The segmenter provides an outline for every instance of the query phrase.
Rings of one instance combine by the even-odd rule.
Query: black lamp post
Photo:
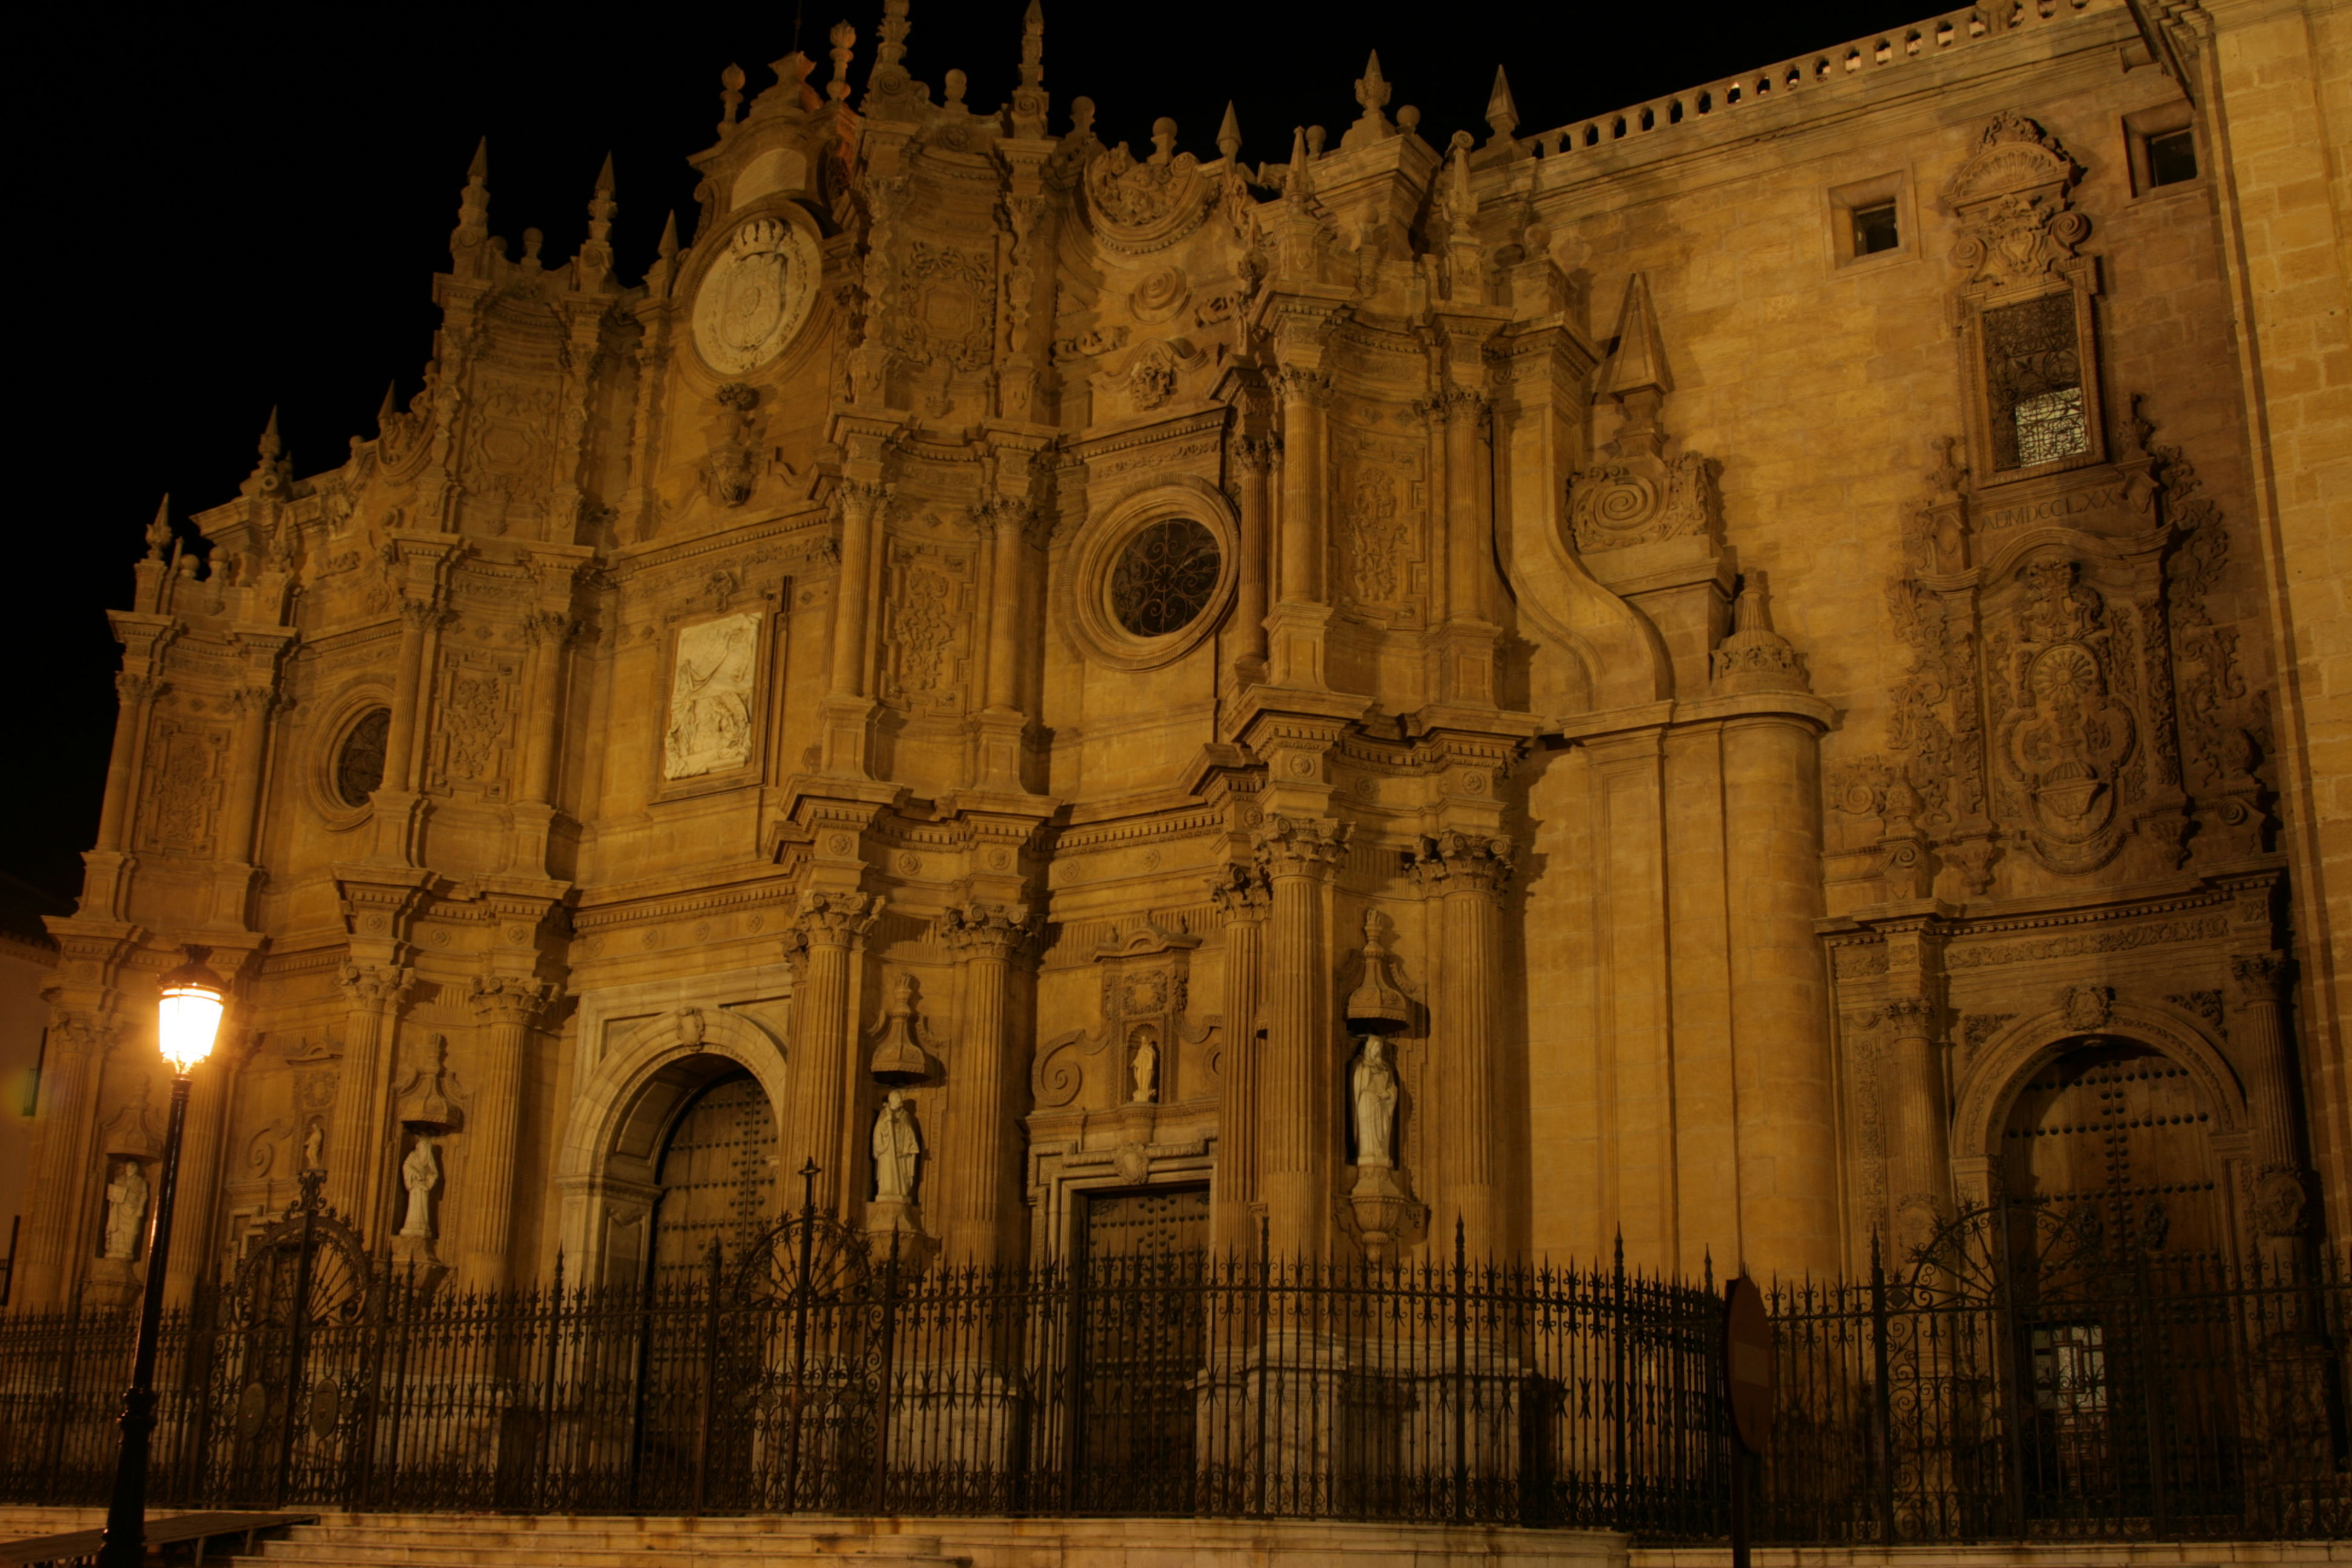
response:
[[[212,1050],[225,1007],[226,984],[203,963],[210,950],[190,945],[187,963],[165,974],[160,983],[158,1018],[160,1052],[176,1069],[158,1185],[131,1379],[121,1419],[121,1450],[99,1563],[100,1568],[139,1568],[145,1553],[143,1521],[151,1438],[156,1422],[153,1381],[181,1143],[193,1070]]]

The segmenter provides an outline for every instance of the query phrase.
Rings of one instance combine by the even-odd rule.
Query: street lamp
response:
[[[138,1568],[144,1557],[143,1521],[151,1436],[156,1423],[153,1379],[182,1136],[191,1086],[190,1072],[212,1051],[225,1008],[226,984],[204,963],[208,948],[187,946],[187,963],[167,973],[159,983],[158,1029],[160,1052],[175,1070],[155,1205],[131,1379],[121,1415],[120,1458],[99,1561],[100,1568]]]

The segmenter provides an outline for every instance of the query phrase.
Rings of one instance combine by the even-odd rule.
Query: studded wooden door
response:
[[[680,1114],[670,1134],[657,1174],[660,1186],[654,1253],[656,1284],[699,1278],[696,1271],[707,1268],[711,1242],[719,1241],[730,1268],[775,1219],[778,1133],[775,1114],[762,1089],[750,1074],[737,1073],[710,1083]]]
[[[1194,1471],[1195,1384],[1204,1356],[1205,1327],[1202,1279],[1208,1237],[1209,1199],[1206,1187],[1167,1187],[1088,1195],[1082,1215],[1075,1345],[1079,1363],[1073,1384],[1078,1395],[1072,1506],[1086,1513],[1187,1511]]]
[[[2105,1241],[2122,1243],[2164,1259],[2219,1256],[2225,1244],[2209,1108],[2187,1070],[2157,1051],[2126,1042],[2088,1041],[2036,1075],[2021,1092],[2009,1120],[2004,1142],[2005,1189],[2011,1204],[2039,1205],[2097,1228]]]

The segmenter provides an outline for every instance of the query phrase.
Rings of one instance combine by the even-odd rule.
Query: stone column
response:
[[[396,1017],[413,981],[413,971],[396,965],[346,962],[339,978],[349,1005],[337,1092],[324,1160],[329,1172],[328,1198],[372,1245],[381,1239],[385,1217],[380,1211],[384,1171],[393,1154],[386,1134],[385,1100]]]
[[[1508,840],[1451,830],[1423,840],[1412,866],[1426,895],[1438,900],[1437,942],[1430,963],[1433,984],[1431,1089],[1435,1101],[1432,1238],[1450,1245],[1454,1220],[1460,1220],[1468,1254],[1475,1258],[1489,1258],[1507,1245],[1497,1157],[1495,973],[1499,906],[1511,869]]]
[[[1256,1029],[1264,984],[1265,927],[1272,899],[1267,880],[1255,868],[1237,866],[1209,884],[1210,897],[1224,926],[1223,1008],[1224,1044],[1221,1075],[1218,1152],[1213,1178],[1211,1243],[1215,1253],[1254,1253],[1257,1239],[1256,1210],[1260,1198],[1262,1065]]]
[[[866,643],[871,606],[868,590],[874,550],[875,521],[889,488],[877,483],[845,479],[839,489],[844,521],[833,618],[829,689],[835,697],[861,698],[866,695]]]
[[[521,1091],[535,1026],[552,995],[546,983],[521,975],[475,976],[469,998],[484,1027],[476,1056],[476,1099],[472,1109],[466,1190],[457,1205],[465,1213],[465,1283],[476,1289],[499,1289],[512,1282],[511,1242],[515,1195],[515,1162],[521,1121]]]
[[[2265,1263],[2279,1264],[2297,1254],[2308,1232],[2311,1188],[2294,1070],[2280,1020],[2279,994],[2289,970],[2284,954],[2268,952],[2230,955],[2231,1014],[2229,1033],[2231,1054],[2244,1079],[2253,1122],[2252,1142],[2256,1173],[2252,1214],[2258,1244]]]
[[[949,1262],[987,1264],[1020,1257],[1018,1169],[1022,1144],[1013,1084],[1018,1068],[1012,1026],[1013,962],[1029,945],[1025,910],[976,902],[949,910],[940,924],[940,936],[962,968],[961,1003],[954,1057],[950,1063],[951,1120],[945,1151],[926,1200],[943,1241],[943,1256]]]
[[[223,816],[219,851],[222,860],[249,864],[256,860],[257,815],[268,730],[268,716],[278,701],[277,691],[267,686],[241,687],[232,694],[232,705],[239,719],[229,777],[229,791]]]
[[[851,1065],[857,1047],[856,1020],[850,1016],[852,965],[882,908],[880,900],[861,892],[810,890],[803,893],[793,924],[803,952],[794,999],[796,1053],[782,1175],[790,1178],[803,1160],[814,1160],[820,1169],[814,1193],[819,1206],[840,1211],[852,1189],[845,1179],[845,1128],[852,1111]]]
[[[1330,387],[1327,377],[1303,369],[1284,369],[1276,375],[1283,417],[1283,500],[1278,568],[1280,601],[1286,604],[1313,605],[1325,603],[1326,502],[1323,407]]]
[[[1923,996],[1894,997],[1880,1010],[1891,1040],[1883,1089],[1894,1258],[1899,1262],[1927,1242],[1954,1212],[1945,1079],[1941,1049],[1936,1037],[1937,1008]]]
[[[1444,392],[1446,523],[1446,614],[1450,620],[1484,623],[1490,616],[1486,581],[1494,573],[1486,431],[1489,416],[1486,396],[1475,390],[1457,386]]]
[[[416,739],[420,725],[426,634],[438,625],[443,610],[436,600],[406,599],[401,605],[402,626],[393,706],[386,738],[384,786],[406,794],[415,791]]]
[[[1839,1268],[1836,1137],[1826,986],[1815,923],[1822,911],[1817,729],[1806,719],[1759,716],[1727,721],[1723,731],[1724,837],[1730,953],[1732,1051],[1744,1264],[1751,1273],[1830,1272]]]
[[[542,805],[551,801],[560,744],[563,655],[574,624],[570,615],[543,611],[530,616],[524,626],[533,648],[528,688],[528,726],[520,801]]]
[[[11,1304],[36,1310],[63,1305],[79,1277],[78,1258],[87,1252],[91,1238],[83,1227],[91,1220],[81,1200],[91,1161],[88,1149],[93,1129],[96,1096],[106,1053],[122,1024],[118,1016],[53,1013],[37,1108],[28,1192],[45,1195],[46,1201],[30,1204],[26,1230],[19,1243]]]
[[[1330,1100],[1338,1068],[1333,1047],[1338,1026],[1332,1004],[1332,968],[1326,908],[1331,881],[1345,853],[1349,828],[1331,820],[1268,816],[1255,837],[1260,868],[1271,886],[1266,960],[1268,1036],[1261,1073],[1259,1184],[1266,1207],[1272,1247],[1282,1256],[1320,1259],[1327,1252],[1335,1163]]]
[[[126,848],[140,739],[145,733],[147,718],[160,682],[149,675],[125,670],[116,676],[119,705],[101,814],[95,847],[96,852],[114,852]]]
[[[1229,447],[1239,489],[1239,553],[1233,661],[1244,684],[1263,679],[1265,662],[1269,575],[1267,540],[1269,502],[1268,485],[1273,458],[1271,442],[1265,438],[1236,438]]]
[[[215,1276],[219,1262],[218,1224],[223,1142],[236,1074],[251,1047],[249,1032],[233,1047],[225,1042],[193,1071],[177,1187],[177,1211],[166,1273],[167,1303],[185,1304],[196,1287]]]

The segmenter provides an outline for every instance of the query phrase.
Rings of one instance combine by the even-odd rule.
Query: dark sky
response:
[[[795,5],[560,10],[412,5],[264,10],[44,5],[13,29],[17,469],[29,493],[14,518],[1,630],[25,714],[13,758],[0,760],[0,869],[70,897],[97,818],[113,716],[116,654],[101,612],[126,600],[142,531],[166,489],[177,518],[233,496],[272,405],[301,474],[336,467],[352,434],[369,432],[387,380],[415,392],[434,323],[429,297],[476,138],[490,139],[493,232],[542,228],[551,260],[575,250],[598,163],[615,154],[620,214],[614,236],[625,277],[641,275],[667,210],[688,208],[694,181],[683,157],[710,142],[721,67],[741,61],[755,92],[793,42]],[[1101,135],[1143,147],[1157,115],[1179,121],[1179,146],[1210,156],[1225,100],[1236,103],[1248,161],[1286,158],[1293,124],[1347,125],[1367,48],[1439,145],[1455,127],[1479,132],[1496,64],[1507,65],[1526,133],[1917,19],[1926,0],[1731,7],[1684,5],[1084,4],[1060,0],[1046,8],[1046,78],[1057,132],[1075,94],[1096,100]],[[1013,84],[1024,0],[916,0],[907,65],[936,90],[948,68],[966,70],[973,106],[1001,104]],[[826,75],[824,31],[844,14],[860,33],[854,79],[869,65],[879,0],[807,5],[803,44]]]

